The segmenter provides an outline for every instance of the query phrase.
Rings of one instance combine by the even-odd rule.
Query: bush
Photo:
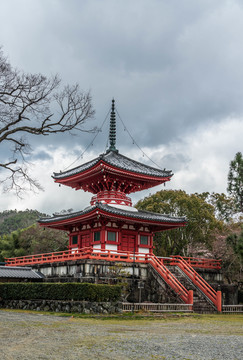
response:
[[[107,301],[116,301],[120,299],[121,293],[121,287],[117,285],[101,285],[86,283],[0,283],[0,297],[4,300],[35,300],[39,299],[48,300],[66,300],[83,301],[81,300],[90,301],[102,302]]]

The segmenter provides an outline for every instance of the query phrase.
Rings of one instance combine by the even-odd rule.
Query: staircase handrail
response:
[[[163,262],[154,255],[151,255],[147,257],[147,262],[161,275],[164,280],[180,297],[186,304],[193,304],[193,292],[192,290],[188,291],[180,282],[170,271],[163,263]]]
[[[204,258],[192,257],[182,257],[187,263],[193,267],[197,267],[201,268],[210,269],[220,270],[221,268],[221,266],[222,260]]]
[[[218,311],[222,311],[221,298],[221,291],[215,291],[193,268],[187,261],[185,261],[183,257],[174,255],[173,254],[171,262],[170,260],[170,265],[178,266],[189,278],[193,283],[195,285],[200,289],[209,300],[211,300],[216,307]]]

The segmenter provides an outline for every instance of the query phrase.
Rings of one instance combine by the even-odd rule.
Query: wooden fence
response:
[[[222,313],[243,313],[243,305],[223,305],[222,308]]]
[[[123,302],[122,307],[123,312],[133,312],[142,311],[155,313],[172,312],[193,312],[193,304],[173,304],[151,303],[127,303]],[[227,314],[239,314],[243,313],[243,305],[223,305],[222,308],[222,313]]]
[[[194,311],[192,309],[193,305],[191,304],[176,304],[148,303],[124,303],[123,302],[122,307],[123,312],[143,311],[156,313],[169,312],[190,312]]]

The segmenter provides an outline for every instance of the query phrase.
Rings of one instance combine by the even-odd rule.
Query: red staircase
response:
[[[182,299],[184,303],[189,304],[193,304],[193,290],[187,290],[180,282],[171,272],[163,263],[162,260],[158,259],[154,254],[153,256],[149,256],[147,261],[156,271],[163,279],[175,292]]]
[[[222,312],[221,291],[216,291],[198,274],[195,270],[183,257],[179,256],[171,256],[172,260],[169,260],[169,265],[179,267],[181,270],[191,281],[204,295],[206,297],[213,303],[217,310],[217,311]]]

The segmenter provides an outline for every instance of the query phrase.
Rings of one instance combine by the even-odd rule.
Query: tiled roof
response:
[[[170,215],[157,213],[141,210],[137,211],[137,212],[120,209],[115,207],[104,204],[99,203],[99,207],[107,211],[107,212],[123,216],[126,216],[137,219],[152,220],[162,222],[168,222],[172,223],[185,222],[187,218],[183,217],[175,217]]]
[[[44,278],[44,276],[42,273],[34,271],[31,267],[14,267],[4,266],[0,266],[0,278],[26,278],[37,279]]]
[[[96,203],[96,205],[90,206],[86,208],[82,211],[77,212],[63,215],[56,215],[50,218],[43,218],[38,221],[43,224],[46,223],[50,223],[70,219],[84,215],[96,209],[99,209],[111,214],[128,217],[130,218],[137,219],[152,221],[156,221],[162,223],[186,223],[186,217],[176,217],[164,214],[157,213],[139,210],[140,211],[131,211],[118,208],[105,204],[100,203]]]
[[[38,222],[41,223],[49,223],[53,222],[60,221],[73,218],[78,217],[80,216],[88,213],[95,209],[97,207],[94,205],[92,206],[90,206],[81,211],[76,212],[72,213],[64,214],[53,214],[53,217],[43,218],[39,219]]]
[[[54,179],[60,179],[65,178],[82,172],[92,167],[102,160],[109,165],[114,166],[120,169],[126,170],[132,172],[151,176],[158,177],[170,177],[174,174],[169,170],[163,170],[143,164],[118,153],[117,151],[112,151],[108,150],[106,153],[102,154],[98,157],[88,162],[70,170],[63,172],[58,173],[54,173]]]

